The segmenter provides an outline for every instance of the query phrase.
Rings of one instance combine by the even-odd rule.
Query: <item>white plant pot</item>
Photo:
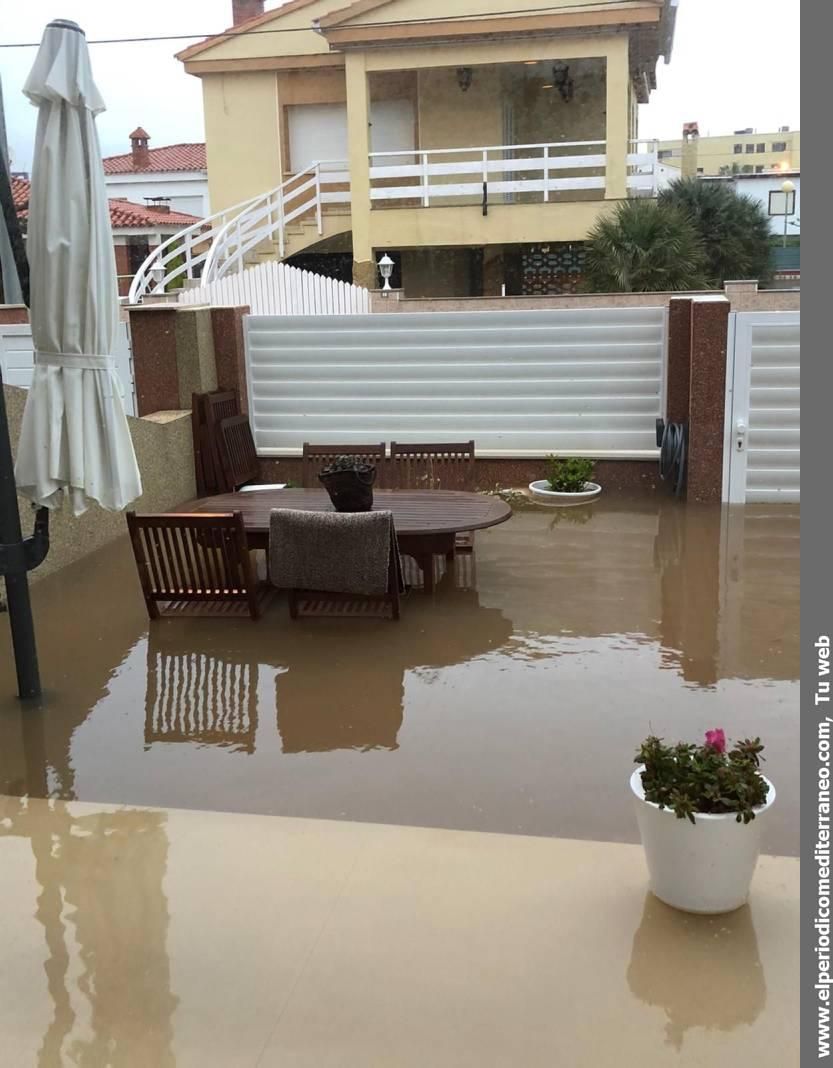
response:
[[[748,824],[738,823],[734,814],[695,814],[696,823],[678,819],[673,811],[645,800],[641,777],[644,766],[640,766],[631,774],[630,785],[635,803],[637,819],[648,866],[652,893],[668,905],[687,912],[708,914],[729,912],[742,906],[746,901],[759,854],[764,821],[776,797],[775,787],[767,778],[768,792],[766,804],[756,809],[756,818]]]
[[[529,483],[529,489],[532,500],[537,503],[552,506],[564,507],[575,506],[592,502],[601,494],[602,488],[598,483],[584,482],[584,492],[571,492],[553,491],[550,487],[550,483],[546,480],[539,480]]]

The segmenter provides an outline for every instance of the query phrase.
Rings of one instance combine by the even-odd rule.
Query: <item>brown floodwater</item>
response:
[[[633,503],[604,498],[591,507],[556,513],[537,509],[517,512],[509,523],[478,535],[475,560],[444,576],[433,599],[413,590],[404,601],[402,622],[310,619],[292,623],[280,597],[261,620],[164,620],[149,626],[127,540],[122,539],[32,588],[45,699],[31,706],[17,702],[7,616],[0,616],[0,793],[139,805],[223,810],[621,841],[639,840],[626,787],[634,751],[646,733],[696,740],[709,728],[722,726],[731,738],[759,735],[767,746],[766,770],[779,790],[764,842],[768,853],[798,853],[799,510],[787,507],[709,508],[665,500]]]

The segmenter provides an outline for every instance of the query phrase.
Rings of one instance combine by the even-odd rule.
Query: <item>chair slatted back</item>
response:
[[[302,478],[303,488],[319,488],[318,475],[323,468],[331,463],[338,457],[344,455],[355,456],[360,460],[377,468],[376,486],[380,489],[384,482],[386,445],[382,442],[378,444],[328,445],[315,445],[308,443],[303,443]]]
[[[140,515],[127,511],[127,523],[142,588],[149,615],[153,620],[160,616],[160,603],[247,602],[252,619],[259,615],[255,580],[247,545],[242,513],[194,514],[158,514]]]
[[[238,396],[235,390],[192,394],[192,429],[194,442],[195,474],[198,495],[202,496],[231,491],[232,487],[227,484],[221,461],[219,442],[219,424],[223,419],[240,414]]]
[[[219,425],[219,452],[225,479],[231,491],[235,491],[242,486],[259,478],[259,466],[256,449],[248,417],[244,415],[237,415],[220,420]]]
[[[391,443],[391,486],[400,489],[473,490],[475,477],[475,441],[467,442],[416,444],[405,444]]]

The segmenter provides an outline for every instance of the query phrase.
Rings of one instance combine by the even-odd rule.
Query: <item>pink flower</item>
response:
[[[706,747],[712,748],[722,754],[726,749],[726,739],[724,731],[720,727],[712,730],[707,730],[705,734],[705,743]]]

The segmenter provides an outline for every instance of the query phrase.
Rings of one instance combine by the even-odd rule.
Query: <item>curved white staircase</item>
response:
[[[283,260],[322,240],[348,231],[351,225],[349,209],[350,196],[348,164],[338,161],[319,161],[273,189],[208,217],[172,236],[150,254],[134,277],[129,292],[129,303],[139,303],[145,295],[163,295],[176,282],[175,289],[189,283],[204,285],[267,260]]]

